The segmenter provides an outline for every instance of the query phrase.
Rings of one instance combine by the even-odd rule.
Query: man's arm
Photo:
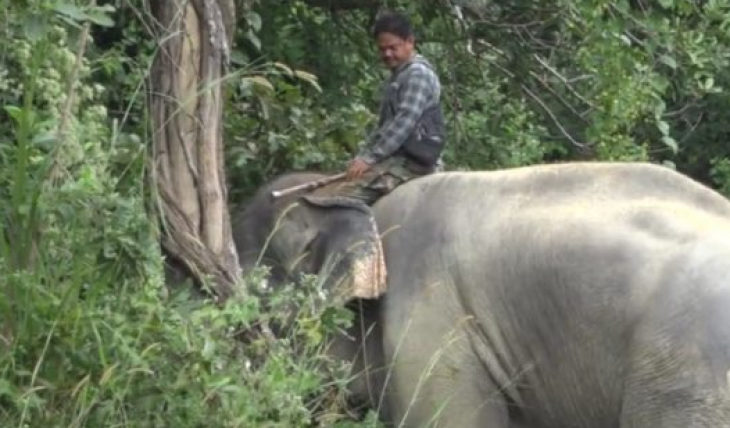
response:
[[[389,121],[383,124],[372,136],[368,144],[358,156],[359,159],[369,164],[373,164],[391,155],[405,142],[407,138],[414,130],[418,120],[427,106],[428,100],[433,90],[427,70],[421,67],[415,67],[407,71],[408,75],[403,87],[396,108],[395,116]]]

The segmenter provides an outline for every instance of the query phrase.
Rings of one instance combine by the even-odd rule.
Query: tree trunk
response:
[[[233,242],[227,205],[222,136],[222,74],[227,61],[233,32],[234,15],[233,0],[157,0],[152,2],[152,10],[157,22],[155,27],[164,29],[158,38],[159,50],[152,67],[150,106],[153,128],[153,177],[158,191],[164,226],[162,245],[170,255],[185,265],[192,275],[204,285],[209,285],[215,296],[221,299],[229,298],[240,275],[237,254]]]

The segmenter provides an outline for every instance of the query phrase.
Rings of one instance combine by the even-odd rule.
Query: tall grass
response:
[[[348,420],[342,408],[348,366],[328,358],[323,350],[328,335],[349,321],[345,312],[327,306],[320,298],[319,281],[308,279],[298,286],[228,301],[222,308],[196,296],[186,284],[169,290],[165,285],[156,216],[149,208],[145,176],[145,139],[119,138],[121,124],[112,130],[104,108],[98,101],[88,60],[67,46],[69,27],[52,20],[54,27],[32,40],[19,31],[0,41],[0,59],[9,65],[7,78],[18,90],[0,98],[0,365],[0,427],[217,427],[359,425]],[[276,340],[249,334],[262,322],[279,325],[294,320]],[[241,286],[264,290],[265,272],[250,272]],[[65,102],[63,87],[78,92],[77,105]],[[23,13],[12,10],[5,15],[6,24]],[[63,121],[67,121],[65,136],[55,132]],[[372,417],[364,424],[375,425]]]

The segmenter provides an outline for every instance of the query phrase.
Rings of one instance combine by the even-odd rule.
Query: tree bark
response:
[[[204,285],[209,285],[214,295],[221,299],[231,296],[240,274],[237,254],[233,242],[228,211],[222,136],[222,117],[223,91],[221,79],[227,62],[234,21],[232,0],[156,0],[152,9],[159,28],[165,29],[158,36],[159,50],[152,67],[150,105],[153,128],[153,177],[158,191],[164,227],[162,245],[168,253],[186,266],[192,275]]]

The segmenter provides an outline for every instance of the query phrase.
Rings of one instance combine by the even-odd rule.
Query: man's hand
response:
[[[362,177],[364,173],[371,169],[371,165],[359,158],[355,158],[349,163],[347,171],[347,180],[353,180]]]

